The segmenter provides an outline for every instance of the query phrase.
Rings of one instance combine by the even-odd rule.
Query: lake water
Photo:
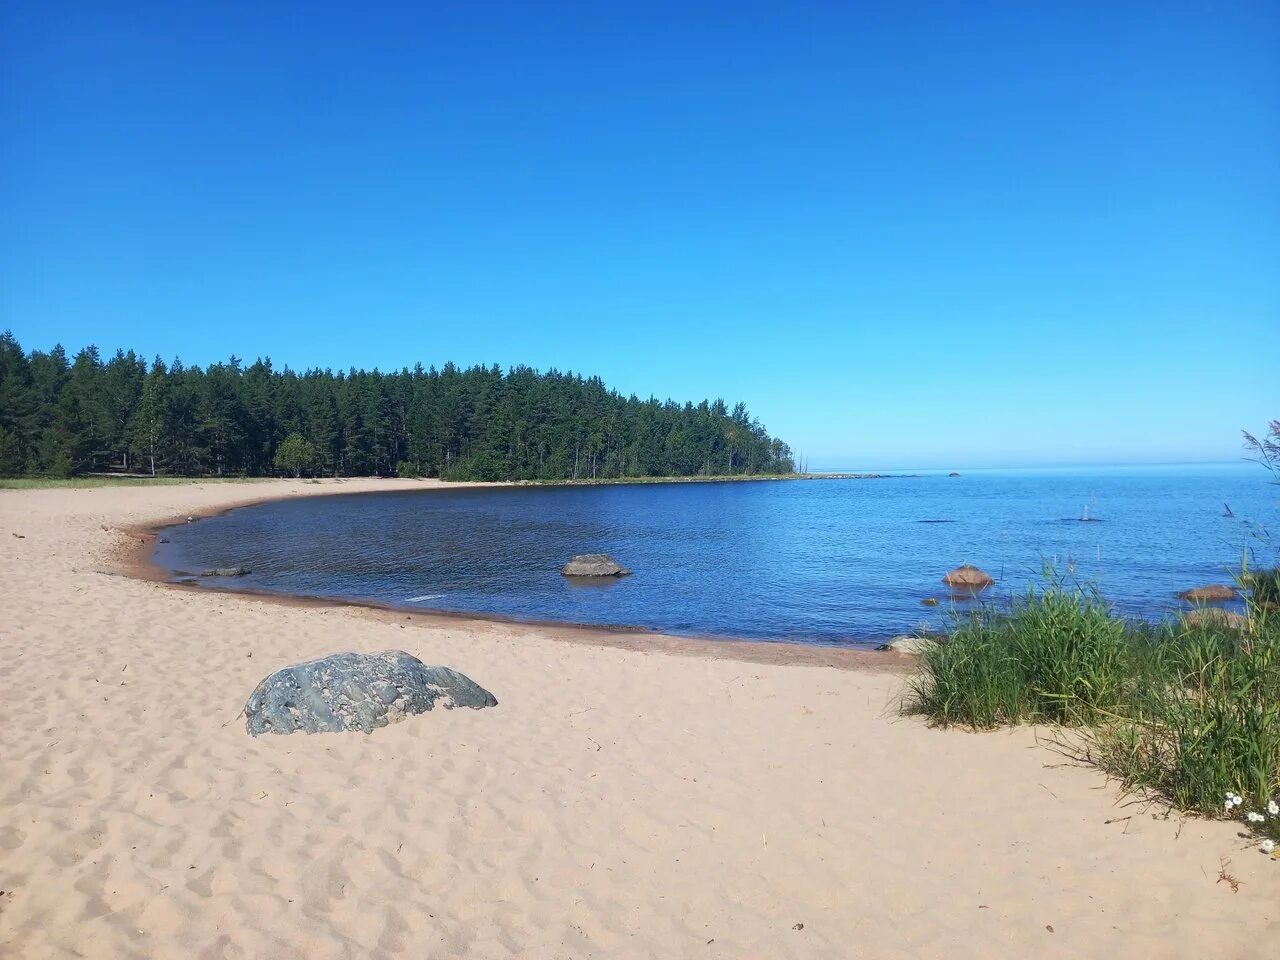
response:
[[[1269,565],[1276,560],[1276,546],[1258,538],[1258,526],[1280,525],[1280,490],[1257,465],[964,472],[958,479],[936,474],[881,479],[469,489],[330,496],[265,503],[169,530],[156,561],[178,572],[245,565],[252,575],[213,582],[220,586],[377,601],[414,608],[493,614],[515,618],[643,627],[674,633],[862,646],[914,628],[946,626],[954,603],[939,578],[959,563],[974,563],[998,579],[981,602],[1000,603],[1040,581],[1045,562],[1095,586],[1116,609],[1126,615],[1153,618],[1182,608],[1174,594],[1191,586],[1227,580],[1247,549]],[[557,570],[572,554],[609,552],[634,575],[597,586],[569,582]],[[936,608],[921,606],[926,597],[940,598]]]

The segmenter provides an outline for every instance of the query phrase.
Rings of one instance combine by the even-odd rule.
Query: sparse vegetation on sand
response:
[[[1092,590],[1051,582],[1046,590],[1026,596],[1007,614],[980,613],[960,623],[947,639],[923,649],[920,669],[909,689],[905,708],[941,724],[985,728],[1022,722],[1056,724],[1078,728],[1081,755],[1121,780],[1128,790],[1166,801],[1178,809],[1208,815],[1243,816],[1269,854],[1280,836],[1280,617],[1251,595],[1247,620],[1237,628],[1220,619],[1179,620],[1156,625],[1135,625],[1113,615]]]

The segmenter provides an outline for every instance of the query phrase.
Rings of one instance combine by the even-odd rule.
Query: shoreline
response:
[[[122,545],[118,560],[121,575],[179,590],[234,596],[291,607],[323,609],[349,609],[387,621],[402,619],[424,624],[502,624],[518,628],[530,628],[559,641],[634,651],[734,660],[748,663],[828,667],[843,670],[868,670],[902,674],[913,669],[917,657],[905,653],[795,641],[770,641],[730,636],[678,636],[640,626],[614,626],[506,616],[496,614],[408,608],[393,603],[357,598],[325,597],[252,588],[225,587],[175,579],[173,571],[154,562],[156,541],[163,530],[185,524],[192,515],[198,520],[222,516],[237,509],[304,496],[352,495],[393,492],[435,492],[456,489],[518,489],[525,485],[515,482],[436,482],[424,488],[343,491],[336,480],[316,491],[274,493],[229,501],[197,514],[175,514],[118,528],[130,541]],[[396,481],[419,484],[422,480]]]
[[[0,492],[24,490],[128,488],[174,486],[180,487],[210,483],[227,485],[242,484],[300,483],[315,484],[382,482],[425,483],[455,488],[475,486],[510,487],[596,486],[787,481],[917,479],[922,475],[915,473],[842,472],[812,472],[808,473],[674,476],[547,480],[448,481],[435,477],[388,477],[366,476],[329,477],[227,476],[186,476],[107,473],[89,473],[67,478],[33,477],[0,477]]]
[[[798,645],[769,644],[769,662],[754,662],[746,644],[562,629],[254,597],[135,578],[123,566],[149,544],[147,526],[223,509],[240,500],[408,487],[404,482],[317,485],[279,484],[17,491],[0,494],[0,654],[7,673],[0,722],[10,733],[0,757],[0,954],[8,959],[109,955],[130,960],[188,960],[191,956],[368,957],[646,957],[947,958],[1127,956],[1266,958],[1279,918],[1275,866],[1229,823],[1176,817],[1134,802],[1093,768],[1062,762],[1033,727],[978,734],[938,730],[898,712],[908,657],[859,651],[876,669],[841,669],[797,660]],[[249,737],[241,715],[246,698],[271,671],[340,651],[367,653],[391,648],[460,671],[497,697],[495,709],[434,711],[363,734]]]

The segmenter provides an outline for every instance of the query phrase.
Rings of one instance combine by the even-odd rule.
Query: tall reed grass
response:
[[[1155,626],[1132,624],[1112,614],[1093,591],[1052,581],[1044,591],[1028,593],[1006,614],[979,613],[959,623],[946,641],[927,646],[906,697],[905,708],[943,725],[958,724],[981,728],[1025,722],[1082,727],[1087,758],[1118,778],[1131,790],[1165,799],[1179,809],[1221,815],[1227,794],[1239,795],[1246,807],[1262,810],[1280,794],[1280,613],[1251,598],[1245,624],[1234,627],[1224,619],[1179,620]],[[1274,831],[1280,820],[1258,829]]]

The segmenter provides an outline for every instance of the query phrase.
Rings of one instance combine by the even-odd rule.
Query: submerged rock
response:
[[[252,572],[249,568],[242,567],[238,567],[217,568],[213,568],[206,570],[201,573],[201,577],[237,577],[246,575]]]
[[[921,605],[932,607],[939,605],[939,600],[935,597],[926,597],[921,600]]]
[[[1220,584],[1213,584],[1184,591],[1178,595],[1182,600],[1192,603],[1218,602],[1233,600],[1237,595],[1236,589],[1232,586]]]
[[[561,573],[567,577],[614,577],[627,575],[631,572],[617,563],[607,554],[576,555],[562,568]]]
[[[953,471],[948,474],[948,478],[957,478],[962,475],[958,472]]]
[[[968,564],[964,564],[950,571],[942,578],[942,582],[950,587],[976,591],[985,589],[994,583],[994,579],[979,568]]]
[[[373,729],[440,706],[449,709],[457,707],[484,708],[498,705],[493,695],[462,674],[443,666],[428,666],[406,652],[393,650],[369,654],[346,652],[280,669],[262,681],[245,704],[246,730],[250,735],[355,731],[371,733]]]

